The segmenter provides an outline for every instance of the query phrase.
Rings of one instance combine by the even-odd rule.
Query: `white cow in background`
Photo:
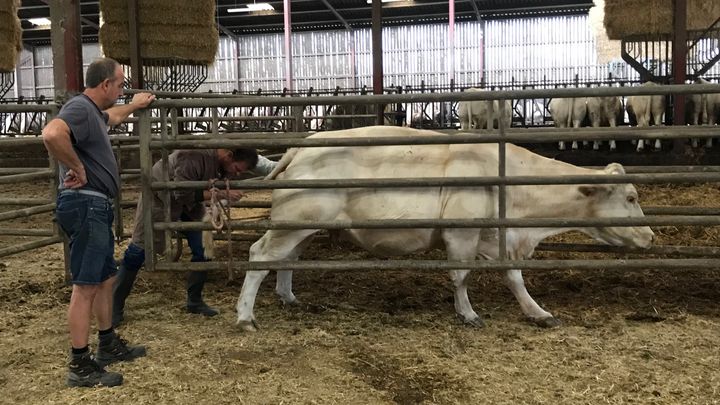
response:
[[[580,128],[587,113],[587,102],[585,98],[554,98],[549,103],[548,108],[553,119],[554,123],[557,128]],[[559,150],[565,150],[566,146],[564,141],[559,141]],[[578,149],[578,145],[577,141],[573,141],[571,145],[571,149]]]
[[[634,96],[629,96],[627,100],[627,110],[628,114],[633,115],[636,119],[638,127],[648,127],[652,121],[657,126],[662,125],[665,108],[665,96],[661,95],[645,96],[638,95]],[[642,151],[644,148],[644,139],[637,140],[637,151]],[[656,150],[661,150],[661,142],[656,138],[654,146]],[[645,82],[641,86],[657,86],[657,84],[652,82]]]
[[[349,220],[498,218],[498,187],[430,187],[419,188],[277,189],[273,191],[271,217],[273,221],[326,221]],[[268,177],[286,180],[303,179],[413,178],[436,177],[498,176],[498,147],[494,144],[463,144],[459,145],[407,145],[403,146],[298,148],[289,150]],[[636,190],[631,184],[608,184],[604,185],[569,185],[507,186],[507,218],[556,218],[643,217]],[[478,258],[492,260],[498,258],[498,229],[427,228],[423,229],[344,229],[340,234],[357,245],[380,256],[404,255],[444,244],[449,261],[473,261]],[[623,166],[611,163],[603,170],[586,169],[543,157],[520,147],[507,143],[506,172],[508,176],[624,174]],[[250,262],[296,260],[319,229],[269,230],[250,249]],[[655,237],[649,226],[583,228],[579,230],[604,243],[648,248]],[[514,261],[531,257],[537,244],[546,237],[570,230],[550,228],[509,228],[507,232],[507,257]],[[527,317],[541,326],[555,326],[557,320],[535,302],[526,290],[520,270],[508,270],[504,279]],[[238,323],[246,331],[256,331],[254,306],[259,287],[269,271],[247,271],[237,305]],[[314,134],[310,138],[438,136],[438,132],[396,127],[378,126]],[[483,326],[483,321],[471,306],[467,292],[470,270],[450,270],[450,276],[454,287],[455,309],[462,321],[475,326]],[[277,271],[276,292],[285,304],[298,303],[292,289],[292,270]]]
[[[512,121],[512,102],[509,100],[479,100],[477,101],[460,101],[458,104],[458,115],[460,120],[461,130],[478,129],[489,129],[498,128],[502,120],[505,128],[510,128]],[[475,88],[467,88],[465,92],[480,92],[486,90]],[[502,103],[503,111],[499,111]]]
[[[696,94],[688,95],[686,99],[687,115],[689,117],[688,124],[697,125],[701,124],[706,125],[716,125],[718,117],[718,111],[720,108],[720,93],[710,93],[708,94]],[[699,84],[713,84],[703,78],[697,78],[694,83]],[[712,138],[707,138],[705,144],[708,148],[712,147]],[[691,141],[693,147],[698,147],[698,139],[693,138]]]
[[[612,96],[606,97],[589,97],[586,99],[587,111],[592,127],[598,127],[603,126],[616,127],[618,117],[622,112],[622,103],[620,97]],[[616,144],[615,140],[609,140],[609,146],[610,150],[616,150]],[[593,141],[593,149],[598,151],[601,141]]]

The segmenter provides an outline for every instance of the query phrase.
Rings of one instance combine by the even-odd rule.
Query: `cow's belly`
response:
[[[344,237],[359,246],[375,255],[383,257],[399,256],[421,251],[424,251],[437,244],[440,235],[439,231],[431,229],[351,229],[346,231]]]

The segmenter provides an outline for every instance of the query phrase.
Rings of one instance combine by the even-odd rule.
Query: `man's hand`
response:
[[[240,200],[244,195],[243,191],[237,190],[221,190],[220,193],[219,193],[222,199],[225,199],[231,202]]]
[[[141,108],[147,107],[151,102],[155,100],[155,95],[147,92],[139,93],[134,95],[132,99],[131,104],[135,105]]]
[[[67,171],[65,175],[63,180],[63,184],[65,188],[75,189],[79,188],[83,186],[87,183],[86,173],[84,167],[81,166],[78,170],[71,169]]]

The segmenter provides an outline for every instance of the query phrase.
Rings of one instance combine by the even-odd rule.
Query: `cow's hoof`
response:
[[[253,319],[254,320],[246,321],[242,321],[238,320],[237,323],[241,330],[245,332],[257,332],[259,328],[259,327],[255,320]]]
[[[560,325],[560,321],[556,318],[551,316],[549,317],[535,319],[531,320],[538,326],[544,328],[552,328],[556,327]]]
[[[464,324],[475,328],[484,328],[485,324],[481,317],[477,316],[476,317],[471,319],[461,318]]]

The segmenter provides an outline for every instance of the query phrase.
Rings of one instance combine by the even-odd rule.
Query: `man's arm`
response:
[[[138,110],[146,107],[155,99],[155,95],[148,93],[138,93],[133,96],[132,102],[122,105],[117,105],[106,110],[109,116],[108,125],[113,126],[122,123],[129,115]]]
[[[72,146],[69,126],[61,119],[55,118],[46,125],[42,132],[43,142],[50,155],[60,162],[69,169],[65,176],[64,186],[70,188],[77,188],[81,187],[87,183],[86,173],[83,165]]]

